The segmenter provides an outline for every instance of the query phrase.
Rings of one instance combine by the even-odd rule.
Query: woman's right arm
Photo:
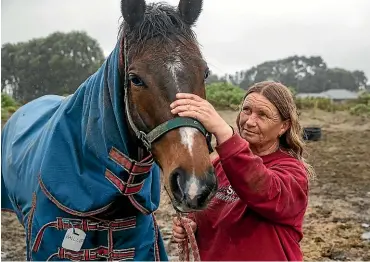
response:
[[[297,159],[287,159],[281,160],[278,164],[271,168],[267,168],[260,157],[256,155],[250,150],[249,143],[242,138],[238,134],[234,134],[231,138],[216,147],[225,174],[233,188],[241,200],[245,202],[249,207],[268,219],[285,223],[293,223],[297,215],[306,209],[308,201],[308,185],[307,174],[302,164]]]

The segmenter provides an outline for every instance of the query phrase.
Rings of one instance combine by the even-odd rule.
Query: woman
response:
[[[218,155],[213,161],[219,184],[219,189],[216,195],[205,211],[189,214],[189,221],[195,234],[201,259],[206,260],[273,260],[277,261],[288,260],[304,260],[299,243],[303,236],[302,231],[302,224],[308,201],[308,177],[314,174],[312,169],[303,159],[304,144],[295,104],[289,89],[280,83],[265,81],[253,85],[247,92],[236,122],[238,128],[237,133],[225,122],[208,102],[195,95],[187,94],[178,94],[175,102],[171,104],[172,113],[180,116],[193,117],[199,120],[216,137],[217,143],[215,148]],[[173,235],[176,242],[184,241],[186,234],[177,218],[174,218]]]

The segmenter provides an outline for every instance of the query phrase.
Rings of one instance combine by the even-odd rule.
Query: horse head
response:
[[[206,140],[207,132],[201,124],[194,119],[184,118],[172,115],[170,111],[170,105],[175,99],[176,93],[180,92],[193,93],[205,98],[205,80],[208,76],[209,70],[200,50],[194,33],[191,28],[199,17],[202,7],[202,0],[180,0],[177,8],[162,4],[146,4],[144,0],[121,0],[121,10],[124,21],[121,28],[122,70],[124,79],[125,99],[125,110],[130,129],[138,144],[151,153],[161,169],[164,185],[176,210],[183,212],[203,209],[214,195],[217,188],[217,180],[210,159]]]

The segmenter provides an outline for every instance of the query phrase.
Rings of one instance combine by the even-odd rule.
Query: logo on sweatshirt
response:
[[[233,202],[239,200],[239,198],[234,190],[231,185],[227,186],[220,187],[215,196],[217,198],[226,202]]]
[[[227,190],[227,194],[229,195],[231,195],[235,194],[235,192],[230,184]]]

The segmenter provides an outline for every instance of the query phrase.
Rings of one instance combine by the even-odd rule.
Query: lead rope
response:
[[[184,221],[182,218],[181,214],[177,211],[177,216],[181,224],[185,230],[186,232],[186,238],[184,242],[178,243],[178,251],[179,261],[190,261],[190,252],[188,242],[190,245],[190,247],[192,251],[193,259],[195,261],[201,261],[200,258],[199,251],[194,233],[190,225],[190,223]]]

